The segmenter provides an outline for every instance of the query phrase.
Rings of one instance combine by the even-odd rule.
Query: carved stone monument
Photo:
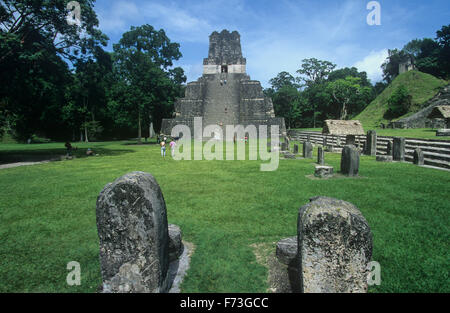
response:
[[[324,151],[322,147],[318,147],[318,157],[317,164],[322,165],[324,165]]]
[[[315,171],[314,176],[320,178],[328,178],[333,177],[334,171],[334,170],[332,166],[318,165],[319,166],[315,166]]]
[[[171,286],[168,273],[169,265],[169,247],[170,243],[165,202],[160,187],[152,175],[142,172],[134,172],[122,176],[112,183],[106,185],[97,200],[97,226],[100,243],[100,263],[103,282],[103,292],[129,292],[133,293],[140,292],[150,293],[167,292]]]
[[[394,137],[393,142],[393,160],[396,161],[404,161],[405,159],[405,138],[401,137]]]
[[[345,145],[342,151],[341,158],[341,173],[348,176],[357,176],[359,171],[359,165],[360,157],[358,149],[353,145]]]
[[[376,131],[372,130],[369,130],[367,133],[366,140],[366,144],[365,149],[366,149],[365,153],[368,155],[372,156],[376,156],[377,150],[377,135]]]
[[[420,166],[423,165],[424,165],[424,155],[423,151],[419,148],[416,148],[414,151],[413,156],[413,163]]]
[[[367,292],[368,286],[368,265],[371,260],[373,244],[371,230],[366,220],[357,207],[351,203],[336,199],[325,197],[310,198],[311,202],[301,207],[298,216],[298,263],[301,292],[310,293],[336,293]]]
[[[303,143],[303,157],[306,158],[312,158],[313,148],[312,143],[308,141]]]

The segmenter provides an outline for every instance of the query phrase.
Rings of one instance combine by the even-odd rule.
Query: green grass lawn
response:
[[[450,244],[449,220],[450,172],[424,168],[404,163],[377,163],[373,157],[361,156],[360,179],[345,178],[325,180],[311,180],[305,177],[313,173],[314,160],[280,160],[279,169],[273,172],[260,172],[260,161],[175,161],[168,157],[162,161],[157,145],[131,145],[126,142],[106,142],[90,144],[77,144],[79,159],[0,170],[0,292],[95,292],[101,281],[95,211],[97,196],[106,184],[131,171],[144,171],[153,174],[160,185],[166,201],[169,223],[181,225],[184,240],[194,243],[196,248],[191,260],[191,267],[182,285],[182,292],[265,292],[267,288],[267,269],[256,262],[251,245],[255,243],[269,243],[296,234],[298,208],[314,196],[321,195],[339,198],[353,203],[358,206],[368,221],[374,236],[373,259],[381,264],[381,285],[369,288],[371,292],[449,292]],[[64,153],[63,143],[36,145],[0,144],[0,155],[15,152]],[[70,260],[81,263],[81,286],[70,287],[66,284],[67,264]],[[326,162],[339,169],[340,154],[326,154]],[[93,148],[100,156],[87,158],[82,156],[87,147]]]

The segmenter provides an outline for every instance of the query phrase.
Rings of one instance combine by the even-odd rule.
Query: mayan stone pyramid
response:
[[[279,125],[280,135],[286,134],[284,119],[275,117],[272,100],[264,96],[260,82],[251,79],[246,73],[246,59],[242,56],[240,36],[236,30],[230,33],[227,29],[219,33],[215,31],[209,36],[209,56],[203,60],[203,74],[197,81],[188,83],[186,87],[185,97],[177,100],[173,119],[163,119],[161,133],[170,135],[173,127],[180,124],[189,126],[193,135],[194,131],[194,117],[203,117],[202,124],[203,129],[208,125],[220,125],[225,136],[225,125],[244,125],[242,126],[255,125],[258,130],[260,125],[267,125],[270,131],[270,125]]]

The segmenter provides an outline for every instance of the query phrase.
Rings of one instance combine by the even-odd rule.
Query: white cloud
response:
[[[175,4],[166,5],[155,3],[145,3],[141,9],[141,13],[146,19],[161,25],[170,33],[175,34],[175,39],[182,38],[184,42],[193,41],[207,41],[209,34],[213,28],[206,20],[192,15],[184,9],[178,8]]]
[[[138,26],[147,23],[152,25],[156,28],[162,28],[176,40],[182,39],[186,42],[191,41],[207,41],[209,33],[212,32],[213,27],[204,19],[194,16],[185,10],[180,8],[174,4],[163,4],[147,2],[127,1],[120,0],[111,3],[112,5],[98,10],[98,14],[100,27],[104,32],[114,34],[121,34],[129,29],[131,25]]]
[[[115,34],[120,34],[129,29],[131,25],[129,21],[140,15],[139,9],[135,3],[131,2],[122,1],[114,2],[112,6],[108,7],[108,10],[98,10],[98,14],[99,24],[100,29],[105,32]]]
[[[203,73],[203,65],[202,63],[192,64],[182,64],[179,62],[175,62],[175,66],[179,66],[182,67],[187,78],[187,83],[194,81],[196,81]]]
[[[356,67],[360,71],[366,71],[373,84],[374,83],[381,80],[382,80],[382,71],[381,66],[382,64],[388,56],[388,49],[384,49],[379,51],[371,51],[369,55],[367,55],[364,59],[357,62],[352,66]]]

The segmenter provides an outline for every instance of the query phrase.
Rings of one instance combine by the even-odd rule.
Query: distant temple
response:
[[[193,134],[193,117],[203,117],[203,128],[213,124],[221,126],[224,135],[226,125],[255,125],[258,129],[259,125],[267,125],[270,131],[270,125],[279,125],[280,135],[286,132],[284,118],[275,117],[272,100],[264,96],[260,81],[251,80],[246,73],[246,59],[242,56],[240,36],[236,30],[230,33],[227,29],[219,33],[215,31],[209,36],[209,56],[203,60],[203,75],[197,81],[188,83],[186,89],[184,98],[178,99],[175,105],[174,119],[163,119],[161,132],[170,136],[172,128],[176,125],[181,124],[189,126]]]
[[[409,56],[410,57],[407,57],[405,61],[399,63],[399,74],[400,74],[416,69],[416,66],[415,68],[413,57]]]

